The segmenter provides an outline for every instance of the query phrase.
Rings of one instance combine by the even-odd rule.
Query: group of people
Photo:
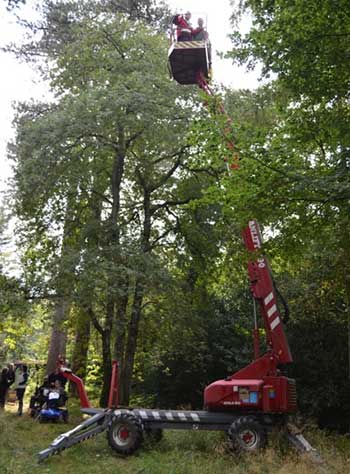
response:
[[[0,377],[0,409],[4,408],[8,398],[8,393],[10,388],[15,390],[18,403],[18,407],[17,414],[21,416],[23,413],[23,401],[29,377],[28,366],[22,363],[17,363],[15,364],[9,364],[1,370]],[[37,389],[41,407],[50,397],[50,393],[54,395],[50,398],[55,399],[60,399],[60,404],[64,404],[67,398],[64,388],[67,380],[57,369],[56,371],[45,377],[42,385]],[[60,396],[56,398],[55,393]]]
[[[26,388],[28,381],[28,367],[24,364],[9,364],[1,370],[0,379],[0,409],[4,407],[6,403],[9,390],[11,386],[15,389],[16,393],[16,397],[18,401],[18,415],[23,415],[23,400]]]
[[[177,26],[176,31],[177,41],[202,41],[208,39],[208,34],[204,27],[204,21],[202,18],[198,18],[198,24],[196,28],[193,28],[190,22],[191,18],[191,12],[187,11],[184,15],[175,15],[173,22]]]
[[[36,417],[40,411],[43,407],[50,408],[57,408],[61,407],[65,405],[68,398],[65,388],[66,379],[62,376],[58,374],[54,373],[49,376],[45,376],[43,383],[40,387],[37,387],[35,392],[30,401],[30,412],[31,416]]]

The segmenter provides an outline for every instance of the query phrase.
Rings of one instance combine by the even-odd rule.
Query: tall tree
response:
[[[108,19],[99,4],[90,3],[82,11],[78,5],[48,3],[45,7],[45,33],[37,44],[24,47],[24,53],[43,51],[56,65],[50,71],[52,84],[57,94],[57,104],[40,110],[27,106],[18,118],[19,130],[17,142],[12,154],[17,162],[17,198],[19,215],[26,219],[26,226],[36,230],[35,236],[41,241],[39,229],[46,225],[45,238],[65,243],[64,217],[72,196],[74,203],[73,210],[78,217],[73,234],[76,238],[76,266],[70,270],[78,273],[76,301],[91,318],[102,339],[103,349],[104,384],[101,400],[105,403],[108,391],[113,337],[118,340],[116,353],[128,361],[126,383],[130,385],[138,325],[144,292],[140,278],[144,279],[144,273],[135,268],[131,254],[148,254],[151,248],[151,215],[157,223],[154,239],[159,242],[162,237],[161,215],[155,212],[183,201],[173,195],[176,181],[171,179],[184,157],[183,130],[191,114],[190,93],[182,91],[183,103],[174,110],[174,103],[180,92],[168,79],[164,65],[166,46],[163,35],[155,35],[153,27],[129,20],[127,16],[118,14]],[[49,174],[48,179],[53,185],[47,191],[40,185],[32,197],[24,193],[38,180],[36,167],[39,162]],[[151,182],[140,169],[158,169],[157,181]],[[137,189],[133,203],[140,212],[132,208],[127,200],[130,188]],[[60,221],[61,238],[50,234],[50,227]],[[152,210],[151,193],[158,202]],[[96,225],[90,226],[90,216],[95,216]],[[143,223],[143,231],[137,228],[139,217]],[[64,266],[65,260],[63,250],[60,254]]]

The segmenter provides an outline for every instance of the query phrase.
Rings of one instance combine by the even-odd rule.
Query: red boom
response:
[[[281,376],[278,365],[292,362],[292,358],[287,340],[284,331],[280,314],[278,310],[276,294],[267,259],[259,254],[262,244],[259,224],[253,219],[243,231],[244,242],[247,248],[256,258],[248,263],[248,272],[250,280],[250,285],[253,297],[259,304],[265,327],[268,347],[267,353],[257,358],[250,364],[224,380],[219,380],[206,387],[204,395],[204,405],[207,410],[235,410],[239,407],[252,410],[261,410],[267,413],[287,413],[296,411],[296,396],[294,380]],[[257,336],[255,342],[255,358],[257,355]]]

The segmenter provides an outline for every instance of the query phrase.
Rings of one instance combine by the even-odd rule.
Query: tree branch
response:
[[[101,31],[103,32],[106,39],[112,44],[119,54],[122,59],[125,60],[126,58],[125,54],[122,49],[119,45],[109,33],[104,29]]]
[[[187,204],[194,198],[190,197],[183,200],[166,201],[161,204],[159,204],[151,206],[151,210],[150,210],[152,217],[156,211],[162,208],[166,208],[170,206],[174,206]]]
[[[86,309],[86,311],[90,318],[96,330],[102,335],[104,335],[104,331],[105,332],[98,320],[94,312],[91,307],[90,307]]]

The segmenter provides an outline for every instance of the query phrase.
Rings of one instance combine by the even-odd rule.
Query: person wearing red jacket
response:
[[[192,14],[188,11],[183,15],[176,15],[174,18],[174,22],[177,27],[176,33],[177,35],[177,41],[191,41],[192,39],[193,29],[190,23],[191,15]]]

